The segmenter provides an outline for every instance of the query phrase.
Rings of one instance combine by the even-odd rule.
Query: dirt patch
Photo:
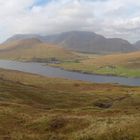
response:
[[[108,108],[112,107],[113,103],[111,100],[107,99],[98,99],[100,100],[96,100],[94,103],[94,106],[101,108],[107,109]]]

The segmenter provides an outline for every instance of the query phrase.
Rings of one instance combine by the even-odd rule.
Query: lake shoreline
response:
[[[127,79],[131,78],[136,79],[140,79],[140,77],[129,76],[125,76],[114,74],[103,74],[99,73],[101,74],[94,72],[96,73],[90,72],[79,70],[73,70],[58,66],[52,64],[56,64],[54,63],[42,62],[38,61],[34,61],[30,60],[32,61],[28,60],[14,60],[4,59],[0,59],[0,60],[13,61],[17,62],[32,63],[36,63],[43,64],[43,66],[47,66],[55,68],[59,68],[59,69],[71,72],[75,72],[83,74],[95,75],[100,76],[108,76],[113,77],[111,76],[121,78],[121,77],[124,78],[129,78]]]
[[[27,62],[15,61],[9,60],[11,61],[5,60],[0,60],[0,68],[2,68],[12,70],[16,70],[30,73],[35,74],[39,74],[39,75],[51,77],[56,78],[61,78],[73,80],[78,80],[87,82],[98,83],[105,83],[116,84],[130,86],[140,86],[140,78],[130,78],[115,76],[108,75],[104,75],[92,74],[74,71],[65,70],[62,68],[54,67],[47,65],[46,64],[46,63]]]

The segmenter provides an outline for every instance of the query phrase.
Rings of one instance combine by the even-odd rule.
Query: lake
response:
[[[25,72],[42,75],[43,76],[53,77],[69,79],[74,80],[79,80],[88,82],[103,83],[116,83],[121,85],[134,86],[140,86],[140,78],[129,78],[113,76],[100,75],[92,74],[87,74],[75,72],[65,70],[61,70],[63,69],[47,66],[46,64],[33,62],[22,62],[14,61],[4,60],[0,60],[0,68],[12,70],[16,70],[20,71]]]

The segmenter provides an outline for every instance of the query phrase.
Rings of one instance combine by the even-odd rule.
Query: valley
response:
[[[138,48],[138,42],[133,45],[128,42],[121,39],[107,39],[100,35],[91,32],[87,32],[73,31],[45,37],[36,35],[16,35],[10,38],[2,44],[0,46],[0,59],[15,60],[20,61],[24,61],[41,62],[49,64],[50,66],[59,67],[68,70],[84,73],[107,75],[110,75],[126,77],[140,77],[140,52]],[[112,40],[107,48],[104,41],[101,45],[101,39],[107,41]],[[83,49],[88,50],[83,52]],[[110,48],[113,48],[112,52]],[[85,42],[86,43],[82,43],[82,41]],[[98,47],[98,52],[97,50]]]
[[[0,79],[0,140],[140,140],[140,0],[0,0]]]
[[[125,77],[115,76],[108,75],[94,74],[89,74],[85,72],[84,73],[80,72],[78,72],[71,70],[65,70],[61,68],[49,66],[45,64],[47,63],[29,62],[22,62],[10,60],[0,60],[0,68],[6,69],[19,71],[23,72],[27,72],[32,74],[36,74],[47,77],[64,78],[64,79],[79,80],[85,82],[98,83],[102,83],[106,84],[108,83],[121,85],[132,86],[140,86],[140,79],[138,78],[128,77],[130,78]],[[54,60],[53,62],[50,63],[54,63]]]
[[[28,35],[15,35],[0,45],[0,127],[0,140],[139,140],[140,136],[140,88],[139,84],[140,72],[140,57],[139,44],[138,42],[134,45],[125,40],[116,38],[106,38],[100,35],[88,32],[79,32],[68,32],[52,36]],[[112,80],[114,79],[120,79],[120,83]]]

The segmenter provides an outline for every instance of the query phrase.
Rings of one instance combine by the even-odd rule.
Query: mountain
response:
[[[32,39],[32,38],[36,39],[40,39],[41,41],[41,36],[40,35],[30,34],[17,34],[7,39],[3,44],[6,44],[14,41],[18,41],[26,39]]]
[[[134,44],[135,48],[139,49],[140,51],[140,40],[138,41]]]
[[[66,32],[58,34],[48,36],[32,35],[17,35],[10,38],[4,43],[6,43],[12,40],[18,40],[30,38],[34,37],[37,38],[42,41],[64,47],[64,48],[68,48],[68,49],[80,52],[95,53],[111,53],[126,52],[130,52],[138,50],[131,44],[127,41],[120,38],[105,38],[104,36],[100,35],[97,34],[93,32],[79,31],[69,31],[71,32]]]
[[[4,50],[8,51],[9,49],[9,51],[13,49],[17,49],[26,48],[32,47],[38,44],[42,43],[42,41],[37,38],[31,38],[25,39],[26,38],[22,39],[12,39],[14,40],[10,39],[6,42],[4,42],[4,43],[0,45],[0,50],[3,51],[1,50],[5,51]]]
[[[137,50],[127,41],[119,38],[109,38],[109,39],[104,37],[104,36],[99,35],[92,32],[77,31],[73,31],[71,32],[67,32],[52,36],[47,36],[41,41],[45,41],[51,43],[52,43],[68,48],[72,50],[83,52],[92,53],[104,53],[121,52],[129,52]]]
[[[0,45],[0,58],[5,59],[9,59],[20,60],[24,60],[31,61],[29,60],[36,61],[47,62],[53,60],[57,61],[70,60],[76,59],[79,57],[76,54],[71,51],[61,47],[57,47],[56,45],[48,44],[49,43],[44,43],[38,39],[34,38],[29,38],[31,39],[21,39],[16,41],[16,40],[8,42]]]

